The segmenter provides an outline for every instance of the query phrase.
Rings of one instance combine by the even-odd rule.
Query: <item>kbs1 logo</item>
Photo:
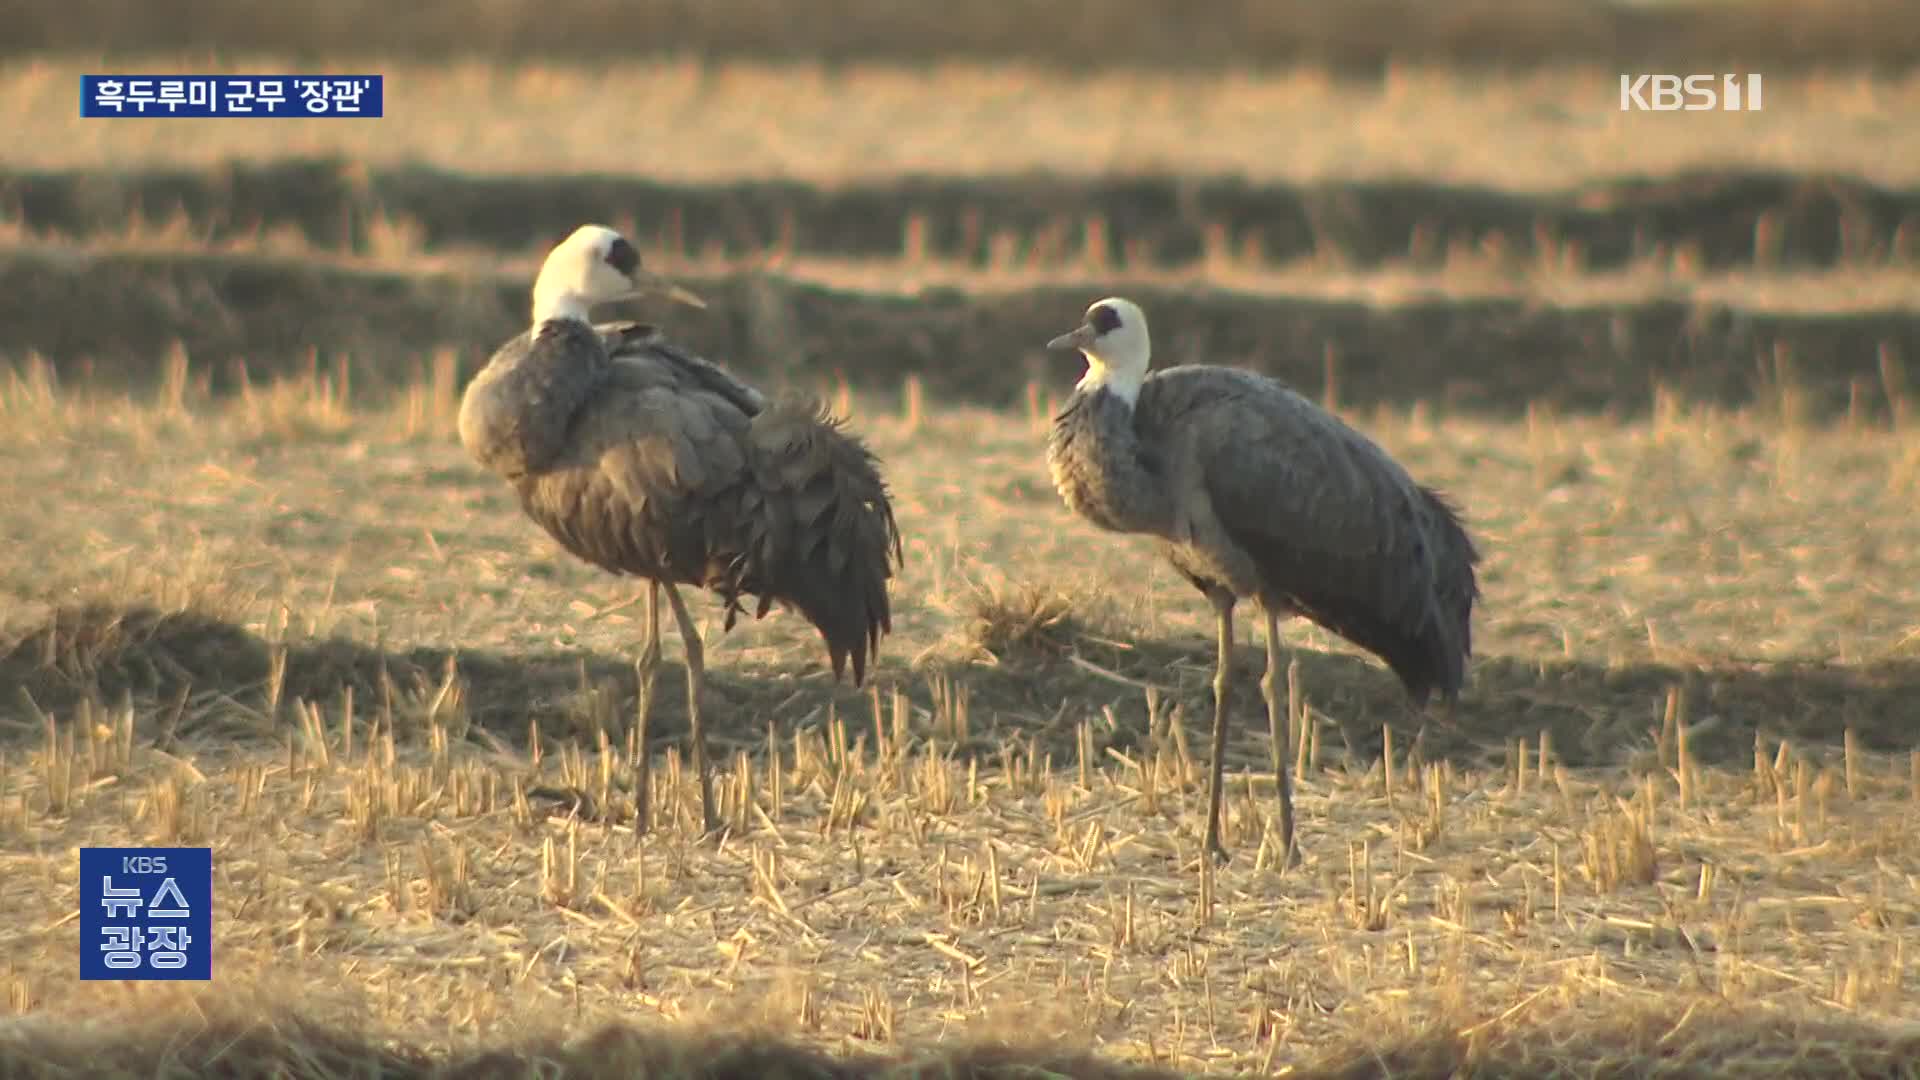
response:
[[[1620,111],[1761,111],[1763,98],[1762,76],[1758,73],[1743,75],[1664,75],[1641,74],[1636,76],[1623,73],[1620,77]]]
[[[211,980],[212,865],[210,848],[88,848],[80,848],[79,976],[81,980],[204,980]]]

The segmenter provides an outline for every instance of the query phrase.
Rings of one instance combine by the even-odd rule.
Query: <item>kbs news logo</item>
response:
[[[1743,75],[1660,75],[1642,74],[1635,76],[1623,73],[1620,77],[1620,111],[1762,111],[1762,76],[1758,73]]]

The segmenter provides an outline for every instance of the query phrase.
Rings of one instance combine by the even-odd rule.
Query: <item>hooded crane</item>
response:
[[[1069,509],[1106,531],[1152,535],[1176,570],[1205,595],[1217,615],[1217,664],[1206,851],[1222,861],[1228,856],[1219,839],[1223,753],[1227,736],[1234,606],[1239,599],[1253,599],[1264,612],[1268,664],[1261,686],[1282,758],[1290,738],[1281,687],[1278,622],[1298,614],[1375,654],[1392,669],[1417,707],[1436,690],[1449,702],[1457,697],[1470,653],[1470,615],[1478,594],[1475,547],[1442,495],[1418,484],[1377,444],[1275,380],[1246,370],[1200,365],[1176,366],[1148,375],[1150,341],[1144,312],[1126,299],[1110,298],[1091,305],[1080,327],[1049,342],[1048,349],[1083,353],[1088,368],[1051,427],[1048,458],[1052,480]],[[1285,763],[1277,772],[1284,868],[1295,858],[1293,808]]]
[[[609,572],[647,578],[647,636],[637,665],[642,681],[650,679],[660,660],[659,591],[664,588],[685,648],[692,747],[706,830],[716,827],[701,707],[704,660],[701,640],[676,585],[710,589],[725,601],[725,630],[733,628],[743,594],[758,597],[757,619],[777,601],[802,613],[822,635],[836,679],[849,663],[859,686],[890,624],[888,581],[903,556],[887,490],[873,455],[815,403],[796,398],[770,401],[718,367],[667,342],[654,327],[635,323],[590,324],[590,305],[655,292],[701,307],[701,300],[642,267],[635,246],[613,229],[585,224],[550,251],[532,287],[532,328],[502,345],[464,391],[459,420],[460,441],[475,460],[513,485],[524,511],[570,553]]]

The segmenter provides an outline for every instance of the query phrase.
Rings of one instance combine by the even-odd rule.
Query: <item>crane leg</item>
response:
[[[1421,767],[1415,763],[1425,761],[1425,751],[1428,728],[1428,709],[1424,706],[1416,707],[1409,703],[1407,709],[1414,724],[1415,732],[1409,751],[1409,767],[1415,769]]]
[[[1267,666],[1260,684],[1269,714],[1276,766],[1276,783],[1279,806],[1278,826],[1282,844],[1281,871],[1285,870],[1297,860],[1297,852],[1294,836],[1294,816],[1290,773],[1292,765],[1290,722],[1288,703],[1280,684],[1283,655],[1279,632],[1280,618],[1271,612],[1265,612],[1265,627]]]
[[[699,633],[683,600],[672,582],[662,583],[683,639],[687,672],[688,708],[691,733],[693,763],[699,782],[704,833],[712,834],[718,828],[718,820],[714,810],[710,771],[701,704],[704,675],[704,652]]]
[[[636,825],[637,832],[645,832],[649,826],[651,790],[647,742],[655,679],[661,658],[659,604],[660,584],[650,579],[647,584],[646,629],[643,647],[635,665],[638,691],[636,730],[634,734]]]
[[[662,657],[660,641],[659,599],[660,583],[649,579],[646,609],[646,634],[637,666],[645,675],[651,677],[655,672]]]
[[[1205,855],[1223,863],[1231,857],[1219,839],[1224,758],[1229,722],[1233,628],[1232,616],[1235,600],[1231,593],[1209,593],[1217,618],[1217,665],[1214,683],[1215,710],[1208,800],[1209,806],[1204,843]]]

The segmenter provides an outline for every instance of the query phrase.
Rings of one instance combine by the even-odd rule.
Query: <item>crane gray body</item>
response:
[[[1115,296],[1089,306],[1082,326],[1049,342],[1049,349],[1080,351],[1089,368],[1051,425],[1047,455],[1053,483],[1069,509],[1104,530],[1151,536],[1172,566],[1204,595],[1216,612],[1215,722],[1205,846],[1212,857],[1226,858],[1219,836],[1222,766],[1229,721],[1233,609],[1242,598],[1255,601],[1266,616],[1267,670],[1261,683],[1275,739],[1283,865],[1295,857],[1292,799],[1285,757],[1289,723],[1280,689],[1279,621],[1300,615],[1379,656],[1394,672],[1417,707],[1437,693],[1451,702],[1464,684],[1471,643],[1471,614],[1479,593],[1475,568],[1479,555],[1453,509],[1439,493],[1421,485],[1371,440],[1278,381],[1249,371],[1201,365],[1171,367],[1149,374],[1150,342],[1144,313],[1130,301]]]
[[[1208,366],[1180,366],[1160,370],[1144,379],[1134,406],[1105,385],[1075,391],[1052,424],[1048,457],[1054,484],[1068,507],[1102,529],[1153,536],[1167,560],[1203,594],[1223,590],[1281,617],[1302,616],[1381,657],[1399,678],[1413,702],[1458,696],[1471,650],[1471,609],[1478,594],[1475,547],[1442,495],[1420,485],[1375,443],[1284,385],[1250,371]]]
[[[676,586],[693,585],[716,592],[726,604],[725,628],[732,629],[745,597],[757,597],[756,618],[779,602],[796,609],[821,632],[836,679],[850,663],[855,684],[863,682],[883,634],[892,628],[887,586],[902,549],[885,483],[871,453],[815,403],[795,398],[772,400],[641,323],[590,323],[591,306],[653,292],[704,308],[704,301],[641,265],[637,249],[614,229],[588,223],[550,250],[533,285],[531,327],[502,345],[464,391],[458,424],[462,444],[473,459],[511,484],[525,512],[568,552],[604,570],[648,580],[646,638],[638,663],[644,727],[653,674],[660,660],[658,594],[666,592],[685,649],[689,721],[704,824],[709,834],[717,827],[703,725],[704,645]],[[637,798],[644,829],[647,795]]]
[[[899,538],[883,478],[867,449],[806,400],[767,398],[718,367],[668,342],[651,325],[554,320],[505,343],[469,387],[460,414],[460,435],[471,456],[512,484],[526,513],[573,555],[609,572],[710,589],[726,602],[730,629],[745,597],[758,597],[757,618],[778,601],[798,609],[821,633],[837,676],[849,665],[859,684],[891,623],[887,585],[899,556]]]

